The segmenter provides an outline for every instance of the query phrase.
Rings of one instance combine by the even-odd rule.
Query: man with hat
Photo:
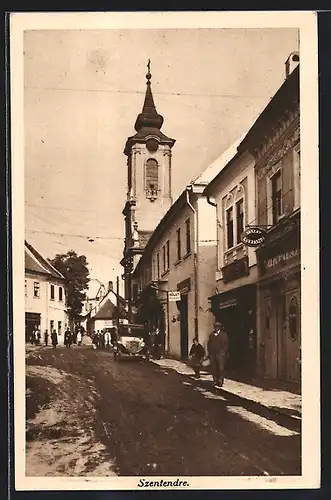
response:
[[[211,364],[211,370],[215,387],[221,387],[224,382],[224,373],[225,365],[228,353],[228,336],[222,323],[216,322],[213,332],[209,336],[207,347],[209,357]]]

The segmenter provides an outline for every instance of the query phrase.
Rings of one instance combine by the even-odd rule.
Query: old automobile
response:
[[[144,325],[136,324],[123,324],[118,326],[118,331],[113,343],[114,360],[119,360],[125,358],[136,358],[149,361],[149,353],[148,336]]]

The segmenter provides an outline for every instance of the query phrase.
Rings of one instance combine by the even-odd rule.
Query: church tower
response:
[[[151,82],[150,61],[148,61],[146,79],[146,92],[142,112],[138,115],[134,126],[136,134],[128,138],[125,146],[124,153],[127,157],[127,199],[123,213],[125,217],[125,240],[124,257],[121,264],[125,267],[124,277],[130,273],[138,261],[151,235],[162,218],[169,209],[172,203],[171,184],[171,153],[175,140],[166,136],[161,130],[164,121],[162,116],[157,112],[152,93]],[[125,278],[126,298],[128,297],[130,285]]]

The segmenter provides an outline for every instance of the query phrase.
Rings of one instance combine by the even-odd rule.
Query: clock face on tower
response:
[[[156,139],[150,138],[152,139],[148,139],[146,143],[146,146],[149,152],[153,153],[157,151],[158,149],[158,141]]]

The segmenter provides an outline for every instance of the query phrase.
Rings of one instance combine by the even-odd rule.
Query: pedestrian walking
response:
[[[33,339],[35,346],[40,345],[40,340],[41,336],[40,332],[40,328],[36,325],[36,326],[33,333]]]
[[[76,340],[78,345],[81,345],[82,340],[82,336],[81,331],[78,331],[77,334],[77,338]]]
[[[193,343],[189,353],[189,365],[193,368],[196,378],[200,378],[201,363],[203,359],[205,356],[205,350],[201,343],[199,343],[199,341],[197,337],[193,338]]]
[[[101,335],[99,330],[98,329],[96,336],[96,346],[99,350],[101,347]]]
[[[111,348],[110,347],[111,340],[111,336],[109,330],[106,330],[104,333],[104,344],[107,349]]]
[[[57,348],[56,347],[58,343],[57,333],[55,329],[54,329],[51,334],[51,339],[53,348]]]
[[[68,328],[65,332],[64,337],[64,343],[67,348],[69,348],[71,347],[72,337],[71,332]]]
[[[224,382],[224,373],[225,365],[228,354],[228,336],[226,332],[223,324],[216,322],[215,327],[213,331],[210,335],[208,341],[207,349],[209,358],[211,363],[211,369],[215,388],[216,387],[221,387]]]
[[[48,346],[48,339],[49,335],[48,333],[48,329],[46,329],[44,333],[44,336],[45,346]]]

